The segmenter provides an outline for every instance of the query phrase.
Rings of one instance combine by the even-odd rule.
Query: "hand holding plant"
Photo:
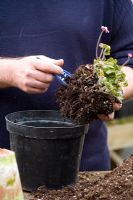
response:
[[[111,57],[110,56],[111,47],[106,44],[100,43],[101,38],[103,33],[110,33],[107,27],[102,26],[101,29],[102,30],[97,42],[96,51],[96,57],[94,60],[93,64],[88,64],[80,66],[69,80],[67,80],[68,84],[67,86],[63,86],[58,89],[57,94],[57,102],[59,103],[60,111],[63,116],[73,119],[79,123],[84,123],[92,121],[98,119],[112,119],[114,114],[114,110],[120,109],[122,105],[123,95],[122,88],[127,86],[128,84],[125,79],[125,75],[121,68],[118,64],[117,60]],[[122,66],[125,66],[129,61],[132,56],[131,54],[128,54],[128,58]],[[100,48],[100,52],[98,53],[99,48]]]

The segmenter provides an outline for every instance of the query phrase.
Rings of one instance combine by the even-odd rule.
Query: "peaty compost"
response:
[[[131,156],[131,157],[124,161],[122,165],[118,167],[111,172],[108,173],[102,177],[99,176],[99,173],[93,173],[93,176],[92,174],[88,172],[84,172],[79,174],[79,179],[75,185],[68,186],[63,188],[59,190],[48,190],[45,186],[41,186],[35,193],[34,191],[33,198],[30,199],[33,200],[116,200],[133,200],[133,156]]]

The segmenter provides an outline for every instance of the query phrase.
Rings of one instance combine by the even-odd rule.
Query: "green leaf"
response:
[[[117,64],[117,60],[111,57],[107,59],[106,58],[102,59],[99,58],[94,60],[94,67],[96,72],[99,79],[99,81],[98,82],[101,87],[102,88],[103,88],[106,93],[111,95],[115,97],[120,101],[122,101],[123,97],[122,91],[122,87],[129,85],[125,79],[125,75],[122,71],[120,66]],[[104,50],[103,52],[104,56],[110,54],[110,47],[107,45],[102,43],[101,42],[99,46]]]

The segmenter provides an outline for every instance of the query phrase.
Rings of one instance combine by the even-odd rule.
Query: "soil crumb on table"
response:
[[[133,156],[131,156],[131,157],[124,161],[122,165],[116,168],[111,172],[108,173],[102,177],[100,177],[98,173],[94,173],[93,175],[88,172],[79,173],[79,179],[75,185],[68,186],[61,189],[55,190],[49,190],[44,186],[39,187],[37,191],[33,193],[34,198],[33,196],[32,200],[133,200]]]

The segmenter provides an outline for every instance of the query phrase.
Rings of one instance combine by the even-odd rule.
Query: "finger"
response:
[[[52,74],[63,74],[63,69],[61,67],[50,62],[46,62],[46,59],[45,61],[37,59],[36,58],[33,62],[33,64],[37,70],[41,70],[40,71]]]
[[[100,120],[104,121],[108,120],[108,116],[103,114],[98,114],[100,115],[97,115]]]
[[[35,88],[41,90],[45,90],[45,88],[48,88],[50,84],[49,83],[45,83],[35,80],[31,81],[30,82],[26,84],[26,87],[30,89],[31,88]]]
[[[45,59],[45,61],[48,60],[46,61],[51,62],[56,65],[63,66],[64,62],[64,60],[62,59],[55,59],[42,55],[37,56],[38,58],[44,61]]]
[[[112,113],[108,115],[108,120],[113,120],[114,118],[114,112],[112,112]]]
[[[52,74],[45,73],[38,70],[35,70],[34,73],[30,74],[30,77],[38,81],[45,83],[51,83],[53,81],[54,77]]]
[[[103,121],[108,121],[114,119],[114,112],[112,112],[112,113],[107,115],[101,114],[98,115],[98,118]]]
[[[48,88],[42,89],[33,88],[29,88],[26,92],[25,90],[26,93],[31,94],[41,94],[47,92]]]
[[[23,59],[23,60],[32,62],[32,61],[37,59],[38,60],[42,60],[44,62],[49,62],[59,66],[63,66],[64,64],[64,60],[62,59],[53,59],[43,55],[35,55],[33,56],[29,56],[21,58]]]
[[[121,109],[122,108],[122,104],[120,103],[114,103],[113,106],[113,110],[117,111]]]

